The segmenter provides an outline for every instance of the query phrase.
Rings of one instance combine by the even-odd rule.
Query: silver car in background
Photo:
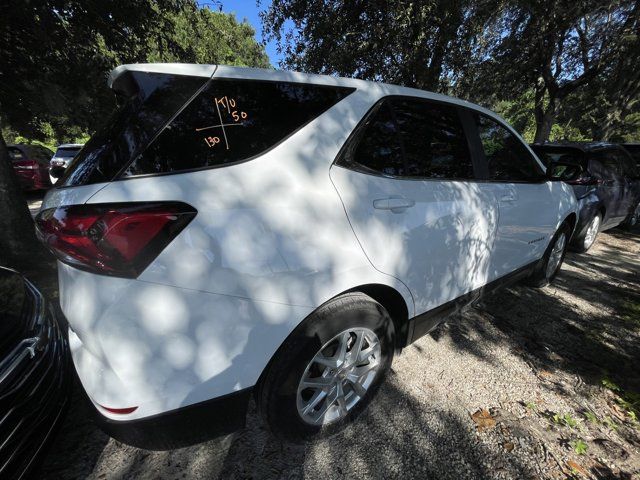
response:
[[[70,163],[80,151],[85,144],[62,144],[57,147],[57,149],[50,161],[50,167],[49,172],[51,183],[55,184],[62,175]]]

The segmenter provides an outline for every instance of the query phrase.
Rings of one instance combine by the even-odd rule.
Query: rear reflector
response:
[[[96,273],[135,279],[185,227],[195,216],[197,211],[189,205],[179,202],[140,203],[84,204],[47,209],[39,213],[36,219],[37,234],[54,255],[63,262],[78,268]]]
[[[115,414],[128,414],[133,412],[138,408],[137,406],[133,407],[121,408],[112,408],[108,407],[98,404],[101,408],[108,412]]]
[[[19,161],[14,161],[13,163],[13,167],[18,170],[34,170],[39,168],[39,164],[34,160],[21,160]]]

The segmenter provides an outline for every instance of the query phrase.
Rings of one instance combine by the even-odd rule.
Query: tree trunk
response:
[[[42,246],[35,236],[34,223],[30,213],[24,196],[16,178],[6,144],[0,130],[0,265],[13,267],[20,270],[36,266],[47,257]]]
[[[555,120],[557,109],[557,101],[555,97],[550,95],[548,104],[545,109],[544,102],[545,92],[549,91],[542,85],[540,84],[536,87],[535,98],[534,113],[536,124],[536,130],[534,138],[534,143],[544,143],[549,140],[550,133]]]

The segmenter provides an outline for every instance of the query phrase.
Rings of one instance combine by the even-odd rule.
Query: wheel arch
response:
[[[577,215],[575,212],[571,212],[564,220],[563,223],[568,223],[570,227],[571,235],[570,234],[570,239],[572,239],[576,229],[577,225]]]
[[[408,331],[409,325],[409,308],[404,298],[400,292],[391,286],[382,284],[373,283],[358,286],[341,293],[339,295],[352,292],[361,292],[369,296],[384,307],[390,315],[393,322],[396,333],[396,347],[401,348],[407,345],[411,332]]]
[[[396,351],[407,346],[412,332],[408,330],[410,326],[409,317],[409,307],[403,295],[395,288],[391,286],[379,283],[369,283],[350,288],[346,290],[336,294],[321,304],[311,312],[302,320],[298,324],[281,343],[264,367],[256,383],[254,390],[254,395],[260,395],[260,391],[265,377],[275,358],[297,328],[305,322],[309,316],[322,307],[336,298],[347,293],[360,292],[366,294],[385,308],[389,314],[393,322],[396,333]]]

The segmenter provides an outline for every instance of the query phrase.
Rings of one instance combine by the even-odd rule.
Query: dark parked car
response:
[[[31,145],[17,144],[15,145],[8,145],[8,152],[14,168],[22,188],[26,191],[45,190],[51,187],[51,182],[49,176],[49,162],[54,153],[47,148],[39,145]]]
[[[68,357],[68,344],[59,327],[53,310],[38,290],[20,274],[12,270],[0,266],[0,479],[26,478],[41,456],[44,447],[62,418],[69,392]]]
[[[640,143],[625,143],[621,145],[629,152],[635,162],[638,169],[640,169]]]
[[[628,152],[620,146],[608,143],[593,142],[589,143],[572,143],[532,145],[533,149],[546,164],[554,169],[554,175],[559,177],[567,183],[572,185],[580,206],[578,223],[572,241],[572,246],[579,251],[587,251],[594,243],[599,232],[622,224],[631,227],[638,223],[640,215],[640,173]]]

